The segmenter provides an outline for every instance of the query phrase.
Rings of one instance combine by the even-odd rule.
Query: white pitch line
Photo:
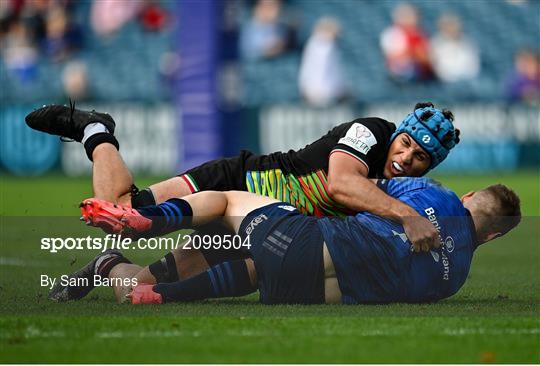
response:
[[[204,335],[198,331],[176,331],[152,331],[130,332],[114,331],[116,332],[104,332],[96,333],[96,337],[101,338],[159,338],[182,337],[199,337]],[[540,334],[540,328],[521,329],[517,328],[487,329],[483,328],[458,328],[454,329],[444,329],[441,333],[446,336],[488,335],[536,335]],[[379,330],[374,329],[358,332],[353,332],[353,336],[367,337],[408,335],[412,333],[405,331]],[[244,329],[239,331],[226,331],[225,334],[231,336],[249,337],[272,336],[279,336],[279,333],[275,332],[253,331]],[[339,331],[327,335],[341,335]]]
[[[521,335],[530,334],[528,335],[540,334],[540,328],[522,329],[509,328],[497,329],[473,328],[458,328],[456,329],[444,329],[443,332],[444,335],[454,336],[477,335]]]
[[[28,267],[41,267],[45,265],[41,263],[36,261],[32,261],[24,260],[19,258],[1,257],[0,258],[0,266],[7,266]]]
[[[143,339],[158,338],[197,337],[205,336],[202,332],[196,331],[185,331],[173,330],[171,331],[143,331],[139,332],[133,331],[125,332],[121,331],[109,332],[99,332],[94,335],[97,338],[114,339],[137,338]],[[452,329],[448,328],[441,331],[442,336],[460,337],[474,335],[540,335],[540,328],[521,329],[517,328],[488,329],[482,328],[460,328]],[[61,331],[43,331],[30,325],[21,335],[25,338],[63,338],[72,337],[72,335]],[[395,336],[409,335],[412,333],[405,331],[392,331],[378,330],[374,329],[360,332],[355,332],[353,336],[362,337]],[[243,330],[239,331],[225,331],[226,335],[231,336],[249,337],[272,336],[278,336],[279,334],[275,332],[267,332]],[[0,336],[0,338],[9,338],[14,335],[4,331]],[[339,335],[341,332],[334,332],[333,335]]]
[[[28,326],[20,335],[24,338],[28,339],[29,338],[64,338],[68,336],[62,331],[43,331],[33,326]],[[0,333],[0,338],[6,339],[17,335],[18,332],[14,332],[10,333],[8,331]]]

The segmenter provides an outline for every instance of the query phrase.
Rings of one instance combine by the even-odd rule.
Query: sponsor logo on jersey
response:
[[[288,211],[292,211],[296,210],[296,208],[292,206],[288,205],[280,205],[277,207]]]
[[[366,127],[364,125],[358,124],[360,125],[356,126],[356,137],[359,138],[365,137],[367,138],[371,136],[372,134],[370,130]]]
[[[262,214],[256,216],[248,225],[245,230],[246,234],[249,235],[250,235],[256,226],[262,222],[266,220],[268,220],[268,218],[266,215]]]
[[[454,249],[455,247],[453,238],[450,236],[448,236],[445,240],[444,245],[445,243],[445,247],[447,251],[447,252],[451,253]]]
[[[342,137],[337,143],[346,145],[363,154],[366,155],[377,142],[376,138],[373,134],[367,127],[362,124],[358,123],[354,123],[349,129],[344,137]]]
[[[442,257],[443,271],[443,280],[449,280],[449,271],[450,273],[449,265],[449,261],[444,251],[446,247],[447,250],[446,241],[451,238],[452,252],[454,247],[453,239],[449,236],[443,241],[441,234],[441,228],[439,223],[435,214],[435,210],[432,206],[424,210],[425,214],[426,214],[428,219],[435,227],[438,233],[440,245],[440,256]],[[434,255],[434,253],[439,253],[432,250],[431,254],[435,262],[439,262],[439,255]]]

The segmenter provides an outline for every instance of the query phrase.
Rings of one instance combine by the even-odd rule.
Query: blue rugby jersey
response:
[[[429,219],[439,232],[441,247],[428,252],[414,253],[401,225],[393,221],[367,213],[362,213],[345,218],[322,218],[318,222],[334,264],[344,303],[432,302],[454,295],[465,282],[469,271],[473,253],[477,246],[474,225],[469,213],[455,194],[432,180],[425,178],[399,178],[379,181],[379,187],[388,194],[411,206],[423,216]]]

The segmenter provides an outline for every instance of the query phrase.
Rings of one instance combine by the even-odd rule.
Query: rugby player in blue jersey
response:
[[[415,252],[401,225],[397,222],[368,213],[359,213],[353,216],[318,218],[303,215],[294,207],[270,198],[237,191],[223,192],[211,191],[201,192],[179,199],[171,199],[159,205],[133,209],[93,198],[84,201],[81,207],[83,217],[89,222],[110,232],[152,236],[160,235],[180,229],[199,226],[220,217],[232,230],[243,238],[249,237],[251,248],[243,251],[247,258],[226,261],[190,278],[170,283],[144,284],[153,280],[148,269],[134,265],[117,253],[87,267],[86,273],[74,274],[79,277],[101,274],[111,278],[139,278],[134,289],[115,288],[119,300],[127,294],[133,303],[155,303],[200,300],[210,298],[241,296],[259,290],[261,302],[267,304],[296,303],[302,304],[335,303],[347,304],[405,302],[432,302],[452,296],[463,286],[469,272],[473,255],[479,245],[505,234],[517,225],[521,218],[519,198],[511,189],[499,184],[460,197],[428,178],[397,178],[376,181],[377,186],[388,195],[409,205],[430,222],[438,233],[440,247],[426,252]],[[67,288],[57,287],[51,293],[57,299],[67,298]]]
[[[426,251],[437,245],[437,233],[427,220],[423,219],[409,206],[387,195],[373,184],[368,178],[390,178],[404,176],[422,176],[439,165],[459,141],[459,131],[453,127],[453,116],[450,111],[435,108],[432,103],[419,103],[399,126],[380,118],[368,117],[340,124],[319,139],[297,151],[279,152],[266,155],[257,155],[244,151],[236,157],[211,161],[141,191],[135,190],[132,176],[123,161],[118,150],[119,145],[114,135],[115,123],[111,116],[105,113],[89,112],[58,105],[45,106],[29,114],[26,118],[27,125],[37,130],[58,135],[82,142],[89,159],[93,161],[93,181],[94,197],[117,203],[128,204],[135,208],[162,202],[169,198],[182,197],[199,191],[210,190],[224,191],[235,190],[252,192],[289,203],[305,214],[317,216],[345,216],[364,210],[402,223],[406,233],[417,249]],[[209,265],[222,258],[219,253],[211,251],[202,253]]]

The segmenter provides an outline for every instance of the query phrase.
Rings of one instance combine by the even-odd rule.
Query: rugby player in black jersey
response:
[[[226,191],[233,190],[248,191],[290,203],[306,214],[320,216],[344,215],[364,210],[394,220],[402,224],[415,249],[425,251],[438,246],[437,230],[409,206],[387,195],[368,179],[407,176],[422,176],[442,162],[459,140],[459,131],[453,127],[453,116],[450,111],[436,109],[432,103],[418,103],[399,126],[380,118],[361,118],[339,125],[316,141],[297,151],[278,152],[267,155],[256,155],[244,150],[239,156],[211,161],[177,176],[155,184],[141,191],[134,190],[133,179],[118,150],[119,143],[114,136],[115,123],[110,115],[93,111],[88,112],[65,106],[51,105],[35,110],[26,117],[27,124],[34,129],[82,142],[89,158],[93,163],[93,189],[95,198],[131,205],[135,208],[162,202],[170,198],[185,196],[198,191],[209,190]],[[194,257],[204,267],[223,260],[223,253],[198,253],[191,251],[185,257]]]

